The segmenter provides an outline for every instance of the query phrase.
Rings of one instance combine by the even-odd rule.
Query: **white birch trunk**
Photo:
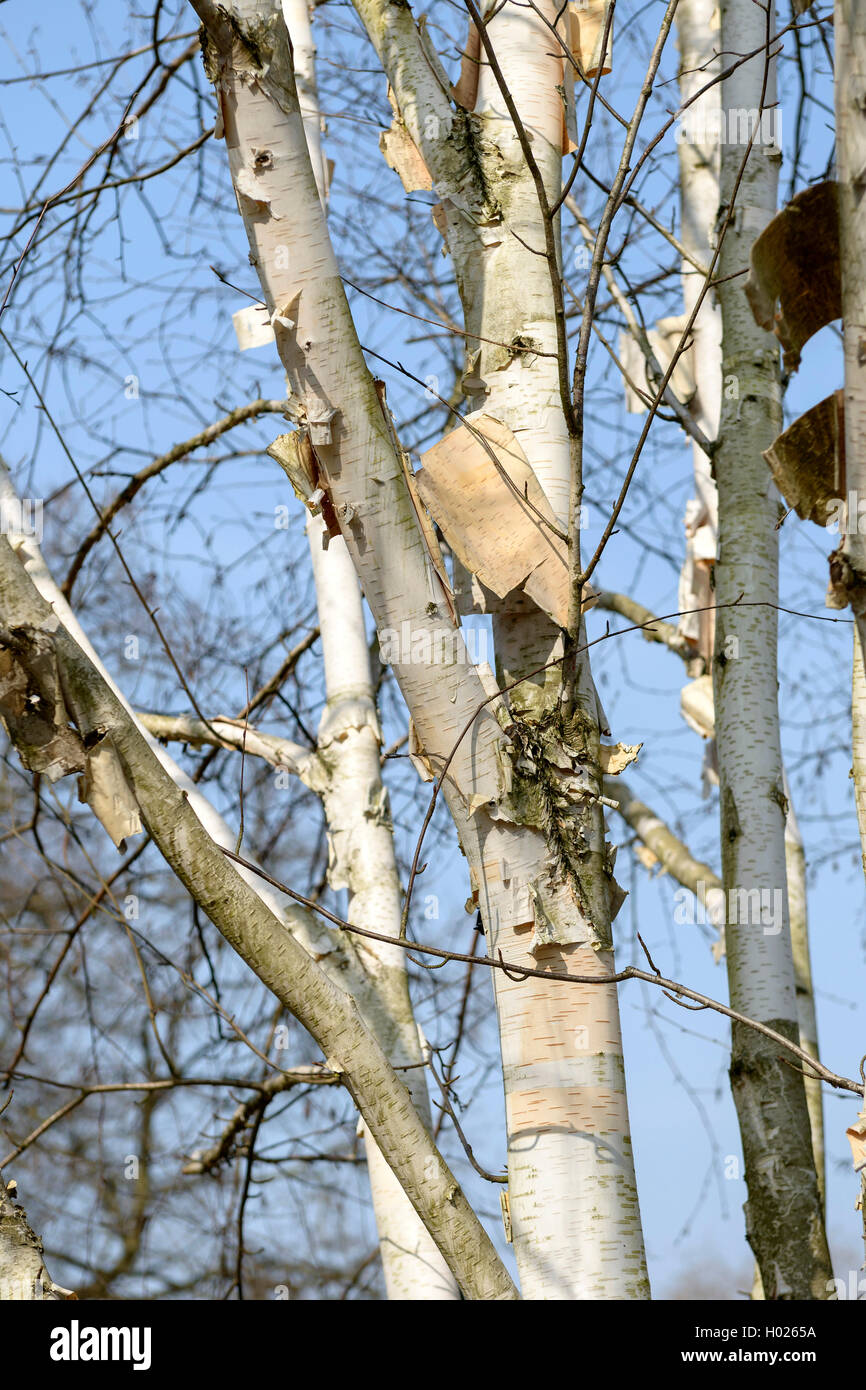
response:
[[[319,103],[315,61],[316,51],[312,28],[309,0],[282,0],[282,11],[292,44],[299,105],[314,176],[323,206],[326,204],[329,185],[328,162],[324,154],[321,140],[322,121]]]
[[[220,97],[231,170],[265,298],[292,326],[277,325],[277,344],[294,394],[307,410],[317,459],[379,631],[410,632],[410,651],[398,642],[393,667],[432,768],[440,770],[469,724],[449,767],[443,789],[466,854],[491,941],[527,953],[531,964],[546,960],[552,971],[583,966],[586,955],[600,975],[609,971],[608,932],[610,871],[594,787],[584,773],[563,773],[576,765],[578,751],[547,732],[532,776],[520,769],[530,732],[513,713],[510,746],[490,708],[477,712],[489,693],[467,660],[418,528],[401,461],[359,348],[331,249],[308,155],[289,60],[266,0],[246,0],[233,11],[251,42],[246,51],[224,31],[205,0],[194,0],[211,28],[206,62]],[[518,1177],[520,1250],[528,1297],[638,1297],[647,1292],[632,1163],[626,1134],[622,1064],[614,992],[588,986],[540,990],[529,980],[507,996],[503,1045],[507,1084],[515,1102],[513,1162],[528,1178]],[[568,844],[547,818],[545,795],[554,785],[567,804]],[[563,856],[583,831],[591,848],[584,883]],[[536,1178],[530,1149],[546,1151],[557,1148],[549,1177]],[[579,1157],[567,1158],[555,1136],[557,1124],[567,1132]],[[330,443],[315,422],[332,410]],[[406,11],[392,10],[387,22],[405,23]],[[587,741],[580,717],[570,736]],[[582,1183],[573,1183],[574,1167],[581,1167]],[[542,1033],[552,1023],[554,1046]]]
[[[27,1221],[26,1211],[14,1200],[14,1183],[8,1185],[0,1176],[0,1301],[56,1301],[70,1296],[71,1291],[63,1289],[52,1281],[45,1266],[42,1241]]]
[[[724,380],[736,383],[737,393],[725,391],[715,464],[719,496],[719,557],[716,565],[717,623],[714,666],[715,721],[719,763],[723,875],[729,906],[726,955],[732,1008],[796,1039],[799,1031],[788,910],[785,846],[786,809],[777,707],[777,603],[779,499],[761,454],[782,428],[778,344],[755,323],[739,279],[725,279],[747,263],[752,242],[775,213],[780,152],[757,133],[719,260]],[[742,1137],[748,1192],[746,1230],[757,1260],[766,1298],[825,1299],[830,1270],[802,1076],[787,1066],[749,1028],[734,1024],[731,1077]],[[773,62],[765,88],[765,58],[762,52],[725,79],[722,99],[728,127],[722,154],[722,197],[725,210],[747,150],[748,135],[735,113],[773,105],[776,95]],[[721,46],[724,51],[761,49],[773,20],[748,0],[722,0]],[[742,594],[769,606],[724,608]]]
[[[501,976],[496,985],[507,1116],[510,1218],[524,1298],[636,1298],[649,1296],[630,1137],[616,986],[573,986],[566,995],[540,980],[515,982]],[[560,396],[554,307],[549,264],[542,255],[544,230],[537,191],[496,79],[482,52],[475,109],[479,156],[490,198],[498,203],[498,222],[478,234],[469,253],[454,247],[466,329],[476,377],[486,385],[476,404],[511,427],[562,528],[567,527],[572,449]],[[549,29],[561,11],[555,0],[541,0],[536,10],[507,0],[487,26],[503,77],[516,102],[551,204],[559,197],[562,176],[563,58]],[[527,599],[516,598],[493,613],[497,664],[504,685],[561,655],[561,634]],[[557,708],[562,674],[558,666],[513,691],[511,705],[534,716]],[[602,976],[614,968],[612,950],[597,950],[576,931],[563,935],[562,959],[572,971]],[[537,963],[524,926],[488,916],[491,947],[510,960]],[[595,719],[595,692],[588,690],[586,711]],[[605,838],[599,822],[591,830],[596,845]],[[514,350],[532,346],[546,357]],[[609,903],[595,904],[607,920]],[[597,923],[607,936],[610,922]]]
[[[318,759],[311,784],[322,796],[329,838],[329,881],[332,888],[349,890],[348,920],[386,935],[399,937],[402,903],[387,796],[379,771],[381,739],[372,685],[362,604],[354,567],[341,537],[331,539],[327,549],[323,549],[324,528],[320,517],[311,517],[308,526],[324,662],[327,701],[318,732]],[[430,1301],[459,1298],[458,1286],[366,1127],[364,1131],[369,1176],[388,1298]],[[406,1084],[418,1114],[429,1128],[430,1116],[425,1061],[409,993],[405,950],[359,937],[355,949],[364,970],[373,983],[372,999],[361,1005],[361,1013]]]
[[[402,900],[386,791],[381,780],[380,759],[381,738],[371,678],[364,616],[356,573],[342,536],[328,540],[321,517],[310,517],[307,527],[315,585],[325,672],[326,704],[319,730],[315,776],[323,800],[329,839],[329,883],[349,890],[348,920],[394,937],[400,934]],[[456,1282],[366,1127],[364,1133],[370,1184],[388,1299],[445,1300],[460,1298]],[[374,988],[362,1015],[405,1080],[419,1115],[429,1128],[430,1116],[424,1057],[409,994],[405,950],[359,938],[355,950]],[[314,43],[307,0],[283,0],[282,9],[292,44],[299,104],[311,165],[323,209],[327,207],[328,171],[322,148]]]
[[[680,177],[681,243],[699,264],[710,265],[719,203],[719,149],[718,138],[720,98],[718,85],[691,102],[684,114],[678,136]],[[718,527],[718,500],[709,457],[696,441],[692,442],[695,496],[686,506],[686,554],[679,587],[680,631],[697,643],[701,654],[709,663],[713,646],[712,613],[688,613],[712,602],[710,578],[716,555]],[[721,65],[718,56],[719,21],[717,0],[680,0],[676,17],[680,60],[679,89],[683,105],[717,75]],[[697,390],[689,408],[707,439],[714,440],[718,431],[721,396],[721,316],[715,293],[706,294],[692,329],[693,372]],[[704,277],[686,257],[681,265],[685,315],[690,315],[701,290]]]

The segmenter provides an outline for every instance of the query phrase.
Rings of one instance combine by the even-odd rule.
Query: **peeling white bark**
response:
[[[310,516],[307,527],[315,585],[325,672],[326,704],[318,733],[318,752],[304,779],[322,796],[329,839],[329,881],[332,887],[349,889],[348,921],[397,937],[400,933],[402,903],[387,796],[379,770],[381,737],[370,673],[365,622],[357,578],[342,535],[329,539],[321,516]],[[368,1172],[388,1298],[444,1301],[460,1298],[456,1281],[365,1126]],[[404,1079],[419,1115],[429,1129],[430,1117],[424,1058],[409,993],[405,951],[360,937],[352,946],[373,986],[360,1005],[363,1017]],[[282,0],[283,14],[292,44],[297,93],[311,165],[323,209],[327,207],[328,167],[322,149],[314,44],[307,0]]]
[[[266,0],[244,0],[234,11],[251,29],[259,60],[222,41],[215,23],[207,62],[220,96],[230,167],[268,307],[292,322],[290,330],[277,325],[277,344],[294,395],[304,409],[327,494],[380,631],[408,625],[414,649],[398,652],[392,665],[433,771],[439,771],[468,727],[450,764],[443,788],[471,869],[492,948],[534,964],[608,972],[607,934],[612,888],[593,782],[583,773],[565,773],[557,790],[585,823],[595,872],[585,899],[562,867],[562,848],[542,806],[532,807],[532,779],[512,764],[525,756],[527,730],[519,728],[506,739],[490,706],[475,717],[488,692],[455,644],[449,597],[443,592],[418,525],[397,445],[360,352],[317,196],[288,60]],[[499,994],[509,1113],[509,1162],[515,1244],[526,1297],[643,1297],[646,1283],[625,1105],[615,993],[612,989],[572,986],[567,1001],[539,980]],[[549,783],[560,777],[559,758],[577,755],[558,746],[535,749]],[[411,16],[400,7],[387,7],[379,37],[384,49]],[[417,128],[419,111],[405,108],[400,73],[392,81],[408,126]],[[460,234],[477,257],[477,221]],[[418,57],[418,33],[406,47],[410,66]]]
[[[324,155],[321,138],[323,127],[318,97],[315,60],[316,52],[312,28],[309,0],[282,0],[282,12],[292,43],[299,104],[313,172],[322,203],[326,203],[330,179],[328,162]]]
[[[684,114],[678,139],[682,245],[699,264],[710,264],[719,206],[719,146],[716,137],[721,96],[717,84],[693,101]],[[710,576],[716,556],[718,528],[718,500],[709,457],[696,442],[692,442],[695,495],[686,506],[686,553],[680,580],[678,606],[683,615],[678,622],[681,633],[696,642],[702,656],[709,661],[713,647],[712,613],[688,613],[712,602]],[[719,12],[716,0],[679,0],[676,17],[680,61],[679,88],[683,105],[719,74]],[[714,441],[718,430],[722,387],[721,362],[721,312],[714,292],[707,293],[692,327],[692,361],[696,392],[689,407],[706,437]],[[685,314],[690,316],[701,290],[703,278],[687,258],[682,259],[682,281]]]
[[[0,1176],[0,1301],[56,1301],[70,1296],[70,1291],[62,1288],[53,1282],[45,1266],[42,1241],[27,1221],[26,1211],[14,1200],[14,1184],[7,1185]]]
[[[616,986],[573,986],[562,996],[540,980],[513,981],[499,975],[495,982],[506,1101],[510,1218],[523,1295],[531,1299],[641,1298],[648,1290],[630,1137]],[[473,380],[483,384],[475,403],[510,427],[562,527],[568,522],[572,448],[560,397],[554,303],[538,194],[490,63],[481,61],[474,112],[478,155],[495,215],[472,242],[451,245],[468,330]],[[609,938],[609,903],[568,901],[549,907],[551,946],[545,950],[534,888],[548,879],[553,849],[521,826],[494,825],[483,847],[485,878],[480,901],[492,948],[508,959],[603,976],[613,969]],[[550,31],[562,8],[552,0],[531,8],[507,0],[487,26],[503,77],[515,99],[551,204],[559,197],[562,175],[563,57]],[[525,599],[517,598],[493,613],[497,660],[502,683],[508,683],[562,654],[560,633]],[[562,679],[559,666],[513,691],[512,706],[535,713],[556,708]],[[513,889],[511,913],[484,897],[499,878]],[[602,859],[604,835],[600,813],[588,833]],[[597,700],[591,688],[584,692],[587,717],[596,722]],[[519,904],[521,882],[530,900]]]
[[[615,988],[576,986],[561,999],[542,981],[513,982],[499,976],[495,982],[506,1095],[510,1216],[522,1290],[526,1298],[640,1297],[647,1287],[631,1153]],[[484,214],[448,233],[467,328],[467,376],[476,406],[510,426],[561,525],[567,520],[571,464],[569,439],[559,392],[556,333],[549,265],[542,255],[544,236],[537,193],[499,86],[488,63],[481,62],[469,131],[486,198]],[[479,901],[493,951],[531,965],[547,957],[552,966],[603,975],[610,967],[608,953],[594,950],[595,934],[572,899],[546,906],[560,950],[543,950],[536,889],[550,874],[551,847],[538,831],[505,822],[492,824],[479,845]],[[552,204],[561,186],[563,59],[544,20],[554,23],[559,8],[543,0],[537,12],[508,1],[490,22],[489,31],[505,81],[516,99]],[[494,613],[497,658],[504,682],[550,661],[560,650],[557,629],[541,620],[533,604],[519,598]],[[556,699],[561,677],[556,669],[513,694],[513,705],[525,708]],[[402,44],[378,45],[393,85],[398,88],[401,62],[413,42],[407,34]],[[428,141],[423,150],[446,208],[449,197],[439,178],[443,150]],[[374,39],[376,6],[358,4]]]

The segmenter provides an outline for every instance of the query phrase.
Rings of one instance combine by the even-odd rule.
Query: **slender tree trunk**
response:
[[[107,687],[135,722],[151,751],[195,813],[198,820],[216,844],[228,849],[235,849],[237,837],[200,789],[172,759],[160,741],[163,725],[159,718],[150,721],[154,732],[141,722],[109,675],[47,567],[40,549],[31,536],[10,533],[10,542],[41,597],[49,604],[73,639],[96,668]],[[270,887],[255,873],[239,866],[239,874],[270,911],[287,926],[299,943],[341,987],[349,989],[361,1009],[375,1006],[371,984],[352,951],[310,913]],[[6,465],[0,461],[0,503],[11,504],[11,514],[15,516],[17,499]],[[307,751],[297,747],[298,756]],[[250,731],[249,739],[257,737]]]
[[[329,183],[328,162],[324,154],[321,140],[322,124],[318,93],[316,66],[316,52],[312,28],[309,0],[282,0],[282,11],[292,44],[299,105],[312,168],[322,203],[326,203]]]
[[[349,889],[348,920],[386,935],[399,936],[402,902],[387,795],[382,782],[379,757],[381,738],[370,670],[364,615],[356,574],[342,536],[329,539],[321,516],[310,516],[307,527],[315,585],[325,671],[326,705],[320,726],[314,780],[322,796],[329,838],[329,881],[332,887]],[[388,1298],[432,1301],[460,1298],[455,1280],[365,1126],[364,1133],[370,1183]],[[431,1126],[425,1061],[409,993],[405,950],[368,939],[350,947],[373,984],[371,1005],[361,1006],[363,1016],[405,1081],[420,1118]],[[299,104],[311,165],[323,209],[327,207],[328,171],[322,148],[314,43],[307,0],[283,0],[282,9],[292,44]]]
[[[736,196],[736,211],[727,229],[719,264],[725,393],[715,465],[719,496],[719,556],[715,571],[718,604],[714,667],[715,722],[719,764],[723,875],[729,906],[726,953],[731,1006],[796,1040],[799,1031],[788,910],[785,846],[786,810],[777,705],[778,496],[761,454],[782,428],[778,344],[755,323],[739,279],[729,279],[747,263],[751,243],[775,213],[780,152],[758,130]],[[775,1050],[749,1028],[733,1024],[731,1078],[745,1156],[747,1230],[768,1299],[825,1299],[831,1274],[802,1076],[779,1059]],[[763,52],[728,76],[722,87],[727,139],[722,150],[722,209],[728,212],[752,129],[744,130],[742,116],[776,102],[773,61]],[[772,33],[772,15],[747,0],[722,0],[721,48],[726,52],[763,48]],[[764,606],[727,608],[742,594]]]
[[[329,840],[329,881],[333,889],[349,889],[348,921],[386,935],[399,936],[402,904],[387,795],[380,773],[381,738],[371,680],[363,610],[355,571],[341,536],[332,539],[324,550],[325,529],[320,517],[311,517],[308,526],[325,671],[327,701],[318,732],[318,755],[311,785],[322,795]],[[429,1300],[458,1299],[457,1284],[366,1127],[364,1131],[373,1204],[389,1299]],[[372,998],[360,1012],[405,1082],[418,1114],[429,1129],[430,1113],[425,1061],[409,993],[405,950],[379,942],[359,939],[353,948],[373,985]]]
[[[692,98],[719,73],[718,44],[718,7],[714,0],[680,0],[676,17],[680,62],[679,85],[682,105],[690,101],[682,119],[678,140],[680,174],[681,242],[698,264],[709,265],[719,205],[719,149],[717,137],[720,99],[718,86],[711,86],[701,97]],[[697,643],[701,655],[710,662],[713,646],[713,613],[689,613],[712,602],[712,572],[717,549],[718,501],[710,457],[696,441],[692,442],[696,496],[686,505],[686,552],[679,589],[680,631]],[[705,436],[714,441],[718,431],[721,396],[721,315],[715,294],[706,294],[692,329],[692,354],[696,393],[690,408]],[[682,259],[683,307],[689,316],[701,291],[703,278],[691,260]]]
[[[712,257],[719,204],[719,86],[711,87],[687,107],[679,148],[681,183],[681,240],[697,261],[708,265]],[[817,1029],[809,952],[805,854],[786,778],[783,783],[788,806],[784,831],[792,948],[795,972],[800,1045],[817,1057]],[[710,458],[693,442],[696,493],[686,512],[687,552],[680,588],[680,608],[700,607],[712,601],[712,584],[718,534],[718,498]],[[681,0],[677,13],[680,59],[680,91],[683,104],[719,73],[719,12],[714,0]],[[714,292],[705,298],[693,329],[694,374],[697,388],[691,408],[708,439],[715,440],[718,431],[722,391],[721,315]],[[822,1086],[810,1078],[805,1083],[819,1186],[823,1200],[824,1178]],[[714,627],[712,612],[681,617],[679,629],[697,641],[702,656],[712,658]],[[682,262],[685,312],[691,312],[703,278],[686,259]]]
[[[538,979],[515,982],[502,977],[496,983],[507,1114],[510,1215],[522,1290],[526,1298],[636,1298],[649,1296],[631,1145],[616,986],[577,986],[565,996]],[[567,525],[571,468],[571,445],[559,391],[555,310],[549,262],[540,253],[546,238],[538,194],[497,79],[482,52],[474,114],[481,164],[503,230],[478,236],[469,254],[454,248],[474,378],[484,382],[484,392],[473,403],[510,426],[563,528]],[[550,31],[561,9],[555,0],[542,0],[536,10],[507,1],[487,26],[504,82],[514,96],[551,204],[559,198],[562,173],[562,56]],[[561,634],[520,595],[493,611],[499,683],[508,685],[563,654]],[[606,940],[602,951],[587,942],[576,911],[556,953],[569,970],[603,976],[613,968],[609,894],[602,891],[592,904],[594,925]],[[516,688],[510,703],[529,720],[549,720],[558,711],[562,678],[559,665]],[[491,949],[531,965],[551,956],[535,950],[522,922],[512,925],[489,917]],[[587,668],[583,678],[585,747],[597,769],[598,705]],[[604,873],[604,826],[596,804],[582,827],[596,847],[595,873]],[[540,349],[546,357],[516,350],[518,345]]]

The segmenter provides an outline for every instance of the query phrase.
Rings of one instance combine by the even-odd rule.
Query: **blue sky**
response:
[[[281,373],[269,348],[236,354],[230,316],[245,300],[214,277],[212,264],[243,289],[254,290],[239,219],[231,217],[223,147],[212,142],[164,177],[102,204],[85,266],[49,260],[45,276],[23,280],[3,324],[35,371],[81,465],[129,471],[244,399],[282,394]],[[686,1013],[635,981],[620,990],[632,1125],[651,1276],[657,1295],[699,1298],[750,1287],[751,1263],[743,1232],[738,1128],[727,1084],[728,1026],[713,1013]],[[785,754],[810,869],[810,925],[822,1051],[827,1064],[851,1076],[866,1045],[857,1018],[866,983],[863,884],[850,780],[850,626],[781,616],[780,696]],[[222,606],[234,619],[250,613],[252,651],[258,622],[271,632],[285,592],[309,594],[298,543],[303,517],[271,463],[255,453],[278,431],[266,420],[232,440],[251,455],[228,460],[196,498],[205,470],[190,468],[124,530],[137,575],[152,575],[165,619],[182,626],[186,602],[199,603],[210,625]],[[719,866],[716,798],[700,795],[701,743],[677,714],[683,672],[677,659],[633,633],[602,644],[593,663],[615,740],[645,745],[628,782],[687,839],[695,855]],[[351,276],[368,232],[401,255],[400,188],[377,151],[378,124],[387,112],[383,79],[369,78],[370,101],[341,100],[340,53],[367,70],[375,65],[348,7],[329,2],[329,43],[319,43],[328,148],[337,163],[332,209],[335,240]],[[655,425],[621,521],[598,574],[602,585],[631,593],[659,613],[675,610],[684,503],[690,494],[691,448],[675,426]],[[37,10],[13,0],[0,11],[2,74],[18,77],[37,47],[43,71],[93,61],[147,40],[147,27],[98,0],[89,25],[78,5],[47,0]],[[700,932],[674,921],[674,884],[650,876],[623,848],[617,875],[630,894],[616,924],[618,962],[639,963],[638,928],[662,971],[724,1001],[727,981]],[[0,144],[3,209],[22,203],[9,151],[28,163],[52,150],[67,127],[66,116],[88,105],[91,71],[85,77],[5,87]],[[593,358],[588,408],[590,543],[598,536],[641,421],[623,412],[621,386],[599,348]],[[1,447],[25,492],[46,498],[70,481],[70,468],[4,349],[0,362],[0,384],[17,398],[0,397]],[[498,1170],[504,1158],[499,1081],[491,1065],[490,983],[477,982],[477,1032],[465,1053],[463,1123],[483,1165]],[[846,1127],[857,1112],[854,1097],[827,1093],[828,1229],[842,1277],[862,1261]],[[156,167],[195,137],[210,114],[208,85],[191,71],[151,129],[146,119],[125,153],[134,169]],[[362,343],[420,375],[447,374],[446,344],[416,341],[418,326],[350,291]],[[823,616],[828,536],[790,516],[780,533],[783,605]],[[469,932],[464,864],[444,821],[427,874],[440,898],[440,921],[416,927],[464,950]],[[181,710],[186,699],[161,664],[124,665],[120,637],[129,630],[154,643],[146,620],[125,597],[105,659],[133,699]],[[622,111],[629,111],[661,5],[622,3],[617,9],[631,24],[617,40],[617,67],[605,91]],[[785,400],[790,420],[842,383],[838,335],[826,328],[808,347]],[[58,188],[119,119],[122,80],[90,112],[45,187]],[[89,525],[85,505],[66,493],[46,511],[46,549],[68,556]],[[196,694],[243,703],[240,663],[227,672],[208,659],[196,671]],[[661,206],[673,184],[673,134],[638,186],[642,200]],[[826,111],[810,106],[809,155],[801,179],[823,173],[831,146]],[[391,775],[404,850],[415,840],[419,803],[401,768]],[[372,358],[404,420],[422,408],[421,390]],[[498,1199],[456,1155],[459,1171],[501,1245]],[[795,96],[790,65],[783,68],[783,196],[787,194]],[[644,241],[625,259],[632,280],[657,264],[674,264],[664,243]],[[99,602],[105,558],[90,563],[81,591],[111,623],[111,600]],[[595,172],[611,167],[616,141],[604,126],[591,155]],[[463,32],[454,5],[431,9],[434,34]],[[670,86],[652,104],[645,131],[653,133],[676,98]],[[680,308],[669,293],[643,302],[647,320]],[[812,94],[829,103],[829,82],[819,60],[809,69]],[[295,509],[291,536],[274,529],[272,514],[280,502]],[[421,980],[422,1017],[434,1041],[438,1022]],[[389,738],[402,730],[396,700],[389,696]],[[314,678],[306,714],[314,725],[321,688]],[[592,210],[598,195],[579,177],[577,194]],[[72,293],[71,308],[61,309],[60,276]],[[74,303],[79,273],[91,306]],[[592,614],[590,637],[604,632],[604,615]],[[195,30],[191,9],[174,29]],[[140,394],[131,400],[124,384],[135,376]],[[397,285],[381,297],[406,304]],[[145,59],[131,61],[129,87]],[[675,71],[672,44],[664,72]]]

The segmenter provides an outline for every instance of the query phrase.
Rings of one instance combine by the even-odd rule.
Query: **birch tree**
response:
[[[723,380],[737,385],[723,397],[718,445],[714,458],[719,497],[719,553],[715,568],[717,611],[714,669],[715,728],[719,762],[722,860],[725,887],[744,908],[725,926],[731,1003],[751,1017],[774,1020],[773,1028],[795,1038],[798,1028],[785,855],[786,798],[784,788],[777,707],[778,497],[761,456],[782,425],[778,347],[754,321],[740,286],[724,277],[740,268],[754,239],[775,213],[780,152],[774,141],[764,142],[759,126],[743,132],[744,113],[771,109],[777,99],[771,47],[773,11],[728,0],[721,9],[721,48],[746,47],[757,54],[722,81],[722,105],[727,124],[720,168],[724,235],[719,259]],[[803,1081],[750,1031],[733,1024],[731,1080],[742,1134],[748,1191],[747,1232],[758,1263],[766,1297],[821,1298],[827,1295],[830,1268]],[[777,910],[760,914],[749,908],[763,895]],[[755,605],[738,609],[736,599],[747,592]]]
[[[0,476],[0,707],[9,739],[0,799],[8,857],[0,885],[15,927],[0,938],[11,1009],[0,1025],[4,1182],[19,1171],[31,1193],[55,1155],[114,1243],[83,1271],[80,1297],[117,1297],[133,1274],[160,1297],[202,1296],[203,1257],[193,1245],[155,1273],[143,1235],[174,1210],[207,1236],[215,1297],[315,1296],[509,1300],[519,1295],[500,1252],[510,1240],[523,1299],[632,1300],[650,1296],[629,1123],[620,1005],[629,987],[702,1011],[689,1031],[710,1039],[715,1014],[733,1026],[731,1080],[742,1137],[756,1293],[772,1300],[829,1297],[821,1088],[863,1089],[819,1056],[808,938],[806,848],[815,845],[815,804],[798,828],[781,751],[780,716],[803,717],[777,653],[780,502],[767,467],[783,410],[777,339],[756,321],[744,277],[757,237],[776,212],[779,147],[768,135],[779,51],[792,40],[760,6],[675,0],[647,15],[605,3],[477,3],[423,15],[377,0],[312,14],[303,0],[158,5],[148,43],[105,62],[113,133],[97,132],[99,98],[67,130],[89,150],[72,181],[67,137],[21,181],[2,325],[10,468]],[[682,726],[685,777],[637,694],[620,729],[624,690],[653,692],[654,670],[652,651],[705,750],[703,811],[684,816],[698,744]],[[729,975],[729,1003],[667,975],[659,950],[689,948],[695,922]],[[91,1160],[86,1125],[115,1104],[143,1180],[118,1198],[105,1141]],[[468,1053],[504,1098],[504,1131],[473,1125],[462,1066]],[[477,924],[470,949],[420,909],[448,897]],[[858,813],[864,821],[862,663],[854,663],[854,765]],[[101,285],[117,231],[126,320]],[[121,374],[128,415],[79,384]],[[46,494],[45,555],[27,515],[33,474]],[[856,65],[856,19],[843,13],[842,94]],[[67,1283],[62,1220],[44,1234],[49,1263]],[[840,108],[840,175],[857,164],[849,110]],[[287,1250],[307,1227],[321,1246],[306,1272]],[[159,245],[155,269],[142,261],[131,202]],[[853,531],[835,557],[837,583],[857,573]],[[17,857],[23,845],[53,893],[28,888]],[[685,1088],[700,1064],[681,1050],[664,1056]],[[614,834],[629,856],[630,904],[616,881]],[[793,19],[798,62],[823,21]],[[49,1076],[43,1057],[60,1019],[64,1064]],[[493,634],[490,664],[470,653],[469,628]],[[45,298],[55,270],[64,311],[56,331]],[[123,1072],[108,1081],[101,1064],[122,1035]],[[117,983],[119,1026],[107,1022],[106,978]],[[653,1074],[653,1125],[671,1103]],[[123,72],[134,60],[145,74],[130,99]],[[804,174],[799,117],[791,192]],[[142,628],[150,641],[147,670],[134,663]],[[224,305],[245,296],[235,316],[240,357]],[[216,1204],[232,1226],[219,1250]]]
[[[330,886],[349,888],[348,921],[363,926],[375,923],[378,933],[399,937],[401,913],[400,888],[385,790],[382,783],[379,760],[381,737],[372,689],[361,599],[351,561],[341,537],[331,539],[326,551],[323,547],[324,529],[320,518],[311,518],[308,527],[323,647],[327,700],[320,728],[318,759],[305,775],[323,797],[331,850]],[[389,1297],[434,1300],[458,1297],[456,1283],[369,1132],[365,1130],[371,1188]],[[360,940],[357,947],[363,969],[372,978],[377,1007],[368,1022],[398,1070],[402,1070],[413,1105],[429,1129],[431,1123],[424,1054],[409,995],[405,952],[398,946]]]
[[[332,887],[349,889],[348,921],[362,925],[376,923],[379,933],[398,938],[401,924],[401,894],[386,791],[382,783],[379,756],[382,741],[371,678],[362,601],[352,563],[342,536],[330,537],[320,514],[309,518],[307,529],[316,592],[325,671],[326,703],[318,735],[319,756],[305,778],[323,796],[330,846],[329,880]],[[366,1130],[368,1168],[389,1298],[436,1300],[459,1297],[457,1285],[374,1140]],[[429,1129],[431,1121],[424,1053],[409,994],[405,951],[370,940],[357,943],[363,969],[373,979],[378,1008],[370,1024],[394,1064],[403,1070],[413,1105]],[[327,207],[327,168],[321,148],[314,48],[306,0],[286,0],[282,9],[292,45],[303,128],[321,206]]]
[[[303,400],[310,440],[379,629],[398,630],[407,619],[414,636],[429,634],[429,652],[448,642],[454,651],[454,611],[427,558],[400,452],[362,358],[337,276],[299,118],[290,51],[273,5],[240,6],[231,25],[208,6],[199,6],[211,46],[206,60],[217,90],[238,202],[293,394]],[[557,362],[555,226],[541,197],[554,200],[559,193],[562,111],[554,79],[563,70],[560,54],[547,57],[551,25],[513,11],[490,23],[503,32],[503,71],[483,28],[479,31],[491,71],[480,70],[477,97],[484,115],[456,114],[422,47],[422,39],[407,11],[395,17],[382,11],[362,15],[389,71],[401,118],[440,180],[472,341],[510,344],[502,361],[490,363],[503,397],[494,417],[526,431],[522,453],[531,469],[533,457],[545,457],[551,514],[562,521],[568,492],[568,434],[553,365]],[[472,871],[493,952],[517,963],[586,961],[601,977],[607,968],[612,875],[598,806],[598,707],[590,684],[570,730],[539,719],[551,708],[514,701],[503,717],[512,743],[547,791],[521,789],[521,761],[514,762],[491,710],[500,700],[454,657],[440,672],[403,654],[392,664],[428,761],[441,783]],[[613,989],[585,987],[560,1002],[541,982],[514,979],[497,982],[505,1089],[509,1117],[509,1218],[525,1297],[638,1296],[646,1286]],[[511,620],[513,655],[499,644],[504,685],[555,658],[556,628],[538,644],[539,620],[519,609]],[[468,198],[485,226],[513,225],[517,235],[503,244],[495,233],[487,237],[487,250],[505,247],[506,273],[514,284],[532,270],[537,289],[518,301],[485,294],[478,261],[490,260],[492,274],[503,256],[485,257],[485,240],[463,214]],[[507,158],[515,165],[506,206],[489,204],[491,181],[463,173],[459,195],[453,175],[470,146],[497,162]],[[540,159],[551,161],[546,185],[539,166],[526,167],[521,143],[527,139],[508,111],[511,83],[531,81],[526,118],[537,134]],[[520,254],[521,241],[540,234],[548,245],[547,262]],[[586,1236],[603,1210],[611,1246],[590,1242]],[[521,420],[507,409],[512,376],[521,384]],[[339,324],[340,344],[322,339],[323,324]],[[533,423],[533,374],[538,376],[539,422]],[[543,367],[527,370],[521,358],[531,349]],[[407,87],[407,68],[424,84],[424,93]],[[291,262],[281,271],[280,246],[291,245]],[[471,353],[475,372],[485,372],[484,353]],[[247,42],[245,55],[232,50],[238,34]],[[544,1094],[545,1118],[537,1121],[538,1095]],[[502,323],[502,306],[520,322]],[[471,727],[472,747],[460,736]]]

